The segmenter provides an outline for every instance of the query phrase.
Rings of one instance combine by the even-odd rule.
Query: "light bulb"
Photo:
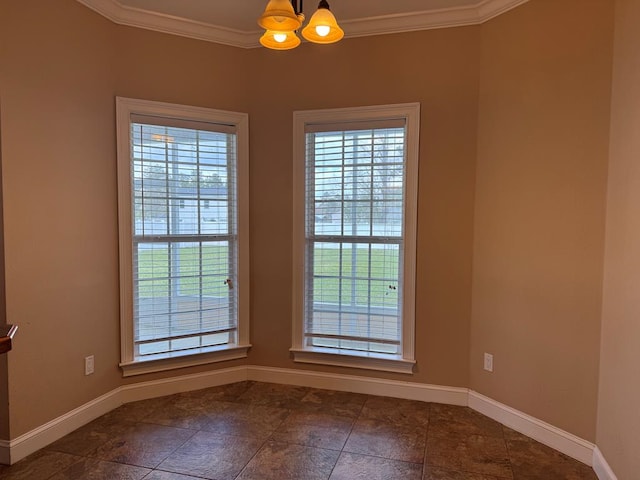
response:
[[[283,43],[287,38],[287,37],[286,33],[275,33],[273,36],[274,40],[279,43]]]
[[[317,25],[315,28],[316,33],[321,37],[325,37],[329,34],[331,29],[330,26],[324,25]]]

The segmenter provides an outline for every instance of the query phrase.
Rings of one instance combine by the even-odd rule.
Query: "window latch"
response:
[[[224,284],[228,286],[229,290],[231,290],[235,287],[233,287],[233,283],[231,279],[227,278],[224,282]]]

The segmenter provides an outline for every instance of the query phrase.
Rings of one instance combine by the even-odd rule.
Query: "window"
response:
[[[117,98],[119,213],[120,244],[122,368],[125,376],[245,357],[248,349],[248,240],[247,236],[248,138],[248,120],[245,114],[137,100]],[[214,213],[217,221],[212,222],[203,214],[205,209]]]
[[[415,271],[419,104],[404,104],[387,106],[294,112],[294,230],[293,353],[295,361],[411,373],[414,365]]]

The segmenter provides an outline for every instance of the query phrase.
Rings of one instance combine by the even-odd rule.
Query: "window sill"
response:
[[[136,361],[120,363],[123,373],[123,377],[126,377],[187,367],[220,362],[243,358],[247,358],[247,353],[251,345],[240,345],[212,347],[155,356]]]
[[[346,367],[409,374],[413,374],[413,369],[416,363],[414,360],[410,360],[404,359],[399,356],[395,356],[356,352],[348,350],[339,350],[319,348],[307,349],[296,349],[292,348],[291,351],[296,362]]]

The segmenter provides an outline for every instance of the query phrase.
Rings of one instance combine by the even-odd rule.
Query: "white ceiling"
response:
[[[184,18],[241,31],[259,31],[256,20],[267,4],[267,0],[118,0],[122,5]],[[353,20],[370,17],[404,14],[464,6],[474,6],[479,0],[329,0],[332,12],[341,20]],[[304,12],[308,19],[318,6],[318,0],[307,0],[303,2]]]
[[[245,48],[257,47],[261,31],[256,22],[267,4],[267,0],[76,0],[103,15],[116,23],[165,32]],[[480,24],[529,0],[329,0],[331,9],[348,37],[364,36],[467,25]],[[304,12],[308,19],[317,7],[318,0],[304,0]]]

